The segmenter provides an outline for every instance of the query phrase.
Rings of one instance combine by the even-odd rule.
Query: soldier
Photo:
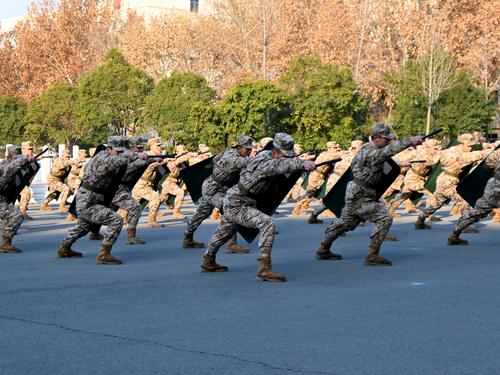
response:
[[[161,202],[160,195],[156,190],[156,186],[152,186],[156,178],[156,169],[164,162],[152,162],[147,168],[132,190],[132,196],[135,200],[139,201],[143,199],[147,200],[149,209],[148,220],[149,225],[154,228],[164,227],[164,224],[157,223],[157,214],[159,206]],[[150,148],[149,155],[161,155],[161,147],[162,145],[159,139],[155,138],[151,138],[147,142]]]
[[[272,151],[263,151],[249,160],[246,167],[242,170],[238,184],[229,189],[223,201],[223,214],[220,225],[212,236],[206,252],[201,267],[202,272],[223,272],[229,269],[225,266],[221,266],[215,262],[217,252],[222,244],[226,242],[236,231],[237,225],[241,225],[248,228],[258,228],[260,235],[259,245],[260,253],[258,260],[260,266],[257,275],[257,280],[283,282],[286,278],[272,269],[271,251],[275,233],[275,228],[272,218],[257,209],[256,195],[265,190],[268,184],[274,183],[270,178],[271,176],[291,173],[304,169],[310,171],[315,170],[315,164],[311,161],[294,158],[295,154],[293,150],[294,141],[290,135],[283,133],[277,133],[274,138]]]
[[[435,212],[450,200],[455,199],[464,208],[469,205],[457,194],[456,190],[459,180],[460,171],[466,166],[485,157],[488,154],[489,150],[475,151],[471,151],[471,147],[474,143],[473,135],[465,134],[457,138],[462,144],[446,149],[440,157],[443,172],[438,176],[436,184],[436,189],[434,193],[432,205],[428,204],[420,213],[415,225],[415,229],[431,229],[430,225],[424,223],[425,219]],[[468,227],[465,232],[477,232],[478,230],[472,227]]]
[[[342,160],[334,165],[334,169],[329,178],[327,185],[327,191],[331,190],[331,189],[348,169],[350,167],[352,160],[357,153],[360,148],[363,144],[363,141],[359,140],[355,140],[351,142],[351,146],[348,152],[342,155]],[[308,224],[320,224],[324,222],[317,218],[320,214],[327,210],[327,207],[323,204],[315,207],[311,215],[308,220]]]
[[[409,163],[405,163],[414,159],[415,153],[414,149],[408,148],[399,153],[392,158],[400,167],[400,174],[387,190],[384,194],[382,198],[385,200],[402,190],[404,180],[405,176],[409,169]]]
[[[66,258],[81,257],[82,253],[72,250],[71,245],[88,233],[93,224],[108,226],[105,236],[96,259],[97,264],[104,264],[117,265],[122,263],[119,259],[112,257],[110,253],[113,245],[116,241],[123,225],[123,219],[114,211],[105,205],[104,197],[113,182],[113,180],[122,167],[138,159],[147,160],[147,155],[143,153],[136,154],[131,152],[127,152],[126,141],[120,137],[115,136],[108,139],[108,147],[94,156],[87,166],[84,177],[75,197],[78,219],[76,226],[70,230],[62,242],[57,254],[59,258]]]
[[[372,234],[369,248],[369,252],[364,261],[364,265],[385,266],[393,265],[390,261],[379,255],[380,247],[386,236],[392,223],[392,217],[383,201],[377,200],[376,189],[383,175],[383,166],[385,161],[394,155],[411,146],[416,146],[422,143],[422,137],[416,136],[392,143],[390,142],[396,138],[387,124],[377,123],[371,128],[371,141],[362,146],[352,161],[351,168],[354,178],[347,186],[345,198],[346,202],[339,219],[334,219],[331,225],[327,228],[319,249],[316,252],[316,259],[321,260],[339,260],[343,257],[330,251],[331,245],[341,234],[355,229],[362,220],[368,220],[375,224]]]
[[[60,156],[53,164],[47,180],[48,182],[49,192],[46,198],[42,201],[40,209],[43,211],[51,211],[48,205],[52,199],[54,199],[60,192],[59,201],[59,212],[65,213],[69,210],[65,207],[66,202],[71,190],[64,181],[64,178],[68,175],[70,167],[76,162],[70,159],[70,154],[69,150],[65,149]]]
[[[304,182],[304,178],[302,175],[297,181],[288,194],[285,199],[286,199],[288,203],[296,203],[301,195],[302,191],[302,186]],[[294,151],[296,155],[300,155],[298,157],[303,160],[314,160],[316,156],[308,153],[303,153],[303,148],[298,144],[294,144]]]
[[[468,227],[474,223],[485,217],[495,208],[500,208],[500,149],[491,153],[486,159],[485,163],[487,167],[493,170],[494,176],[489,179],[485,188],[483,196],[477,200],[475,207],[461,216],[448,240],[448,245],[468,245],[468,241],[459,238],[460,234]]]
[[[300,199],[296,204],[292,212],[293,215],[302,215],[302,209],[306,209],[313,198],[317,190],[320,189],[331,167],[328,165],[324,165],[309,174],[307,190],[305,196]],[[326,142],[326,151],[319,154],[314,162],[318,163],[334,159],[340,157],[342,153],[338,144],[332,141]]]
[[[77,159],[75,163],[71,167],[69,174],[67,178],[67,184],[70,189],[70,195],[75,193],[79,186],[81,182],[81,176],[83,172],[83,168],[86,162],[87,154],[86,150],[79,150]],[[67,220],[72,221],[77,220],[68,212]]]
[[[180,171],[183,167],[184,163],[189,161],[190,155],[185,145],[176,145],[176,158],[168,160],[167,165],[170,172],[162,185],[162,192],[160,197],[160,201],[164,201],[167,199],[169,194],[175,196],[174,209],[171,218],[183,219],[187,216],[181,214],[180,210],[186,191],[187,193],[186,185],[180,186],[179,177]]]
[[[29,186],[25,186],[21,193],[19,204],[19,209],[24,215],[26,220],[34,220],[31,216],[27,214],[28,206],[29,202],[31,198],[31,190]],[[21,143],[21,148],[23,156],[33,156],[33,147],[30,141],[26,141]]]
[[[6,160],[2,161],[0,165],[0,216],[3,222],[2,235],[3,242],[0,246],[0,253],[20,253],[20,249],[12,245],[12,240],[24,220],[24,214],[17,208],[9,202],[9,193],[13,185],[19,169],[24,166],[34,161],[33,156],[29,155],[22,157],[22,151],[20,146],[11,146],[7,149],[6,156]]]
[[[240,172],[246,165],[252,149],[253,139],[244,135],[238,137],[236,141],[236,147],[228,149],[217,155],[214,159],[214,166],[212,174],[203,183],[202,187],[203,197],[199,200],[196,213],[191,218],[188,223],[183,242],[183,248],[203,248],[204,244],[193,240],[194,233],[204,220],[209,217],[214,208],[222,209],[223,199],[227,191],[238,182]],[[236,232],[230,242],[228,248],[228,252],[233,253],[248,253],[249,250],[239,246],[236,241]]]

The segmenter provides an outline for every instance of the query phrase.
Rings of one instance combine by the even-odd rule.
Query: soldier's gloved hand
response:
[[[148,154],[144,152],[140,152],[139,154],[138,152],[138,158],[141,160],[147,160],[148,158]]]
[[[314,171],[316,168],[316,166],[314,162],[309,160],[305,160],[304,163],[304,169],[307,171]]]
[[[25,157],[27,158],[26,159],[28,163],[31,163],[35,161],[35,160],[34,156],[30,155]]]
[[[417,146],[422,144],[423,143],[422,136],[418,135],[419,136],[414,136],[410,137],[411,145],[413,146]]]

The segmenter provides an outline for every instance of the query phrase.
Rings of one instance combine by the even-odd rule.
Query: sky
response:
[[[35,0],[0,0],[0,19],[23,16],[27,14],[27,7]]]

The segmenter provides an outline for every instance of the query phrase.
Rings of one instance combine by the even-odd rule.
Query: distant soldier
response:
[[[160,201],[165,201],[169,195],[175,195],[174,208],[171,218],[184,219],[186,216],[181,213],[180,210],[187,190],[186,185],[180,186],[179,175],[181,170],[184,166],[184,163],[188,163],[190,156],[186,146],[182,145],[176,145],[176,158],[168,160],[167,165],[170,172],[165,180],[162,184],[162,190],[160,198]]]
[[[70,195],[74,194],[77,190],[81,182],[81,177],[83,172],[83,168],[86,162],[87,154],[86,150],[79,150],[77,159],[71,166],[69,174],[67,178],[67,184],[70,189]],[[67,220],[72,221],[77,220],[68,212]]]
[[[76,162],[70,159],[70,154],[69,150],[65,149],[59,158],[54,161],[47,179],[48,183],[49,192],[46,198],[42,201],[40,209],[43,211],[51,211],[48,205],[52,199],[55,199],[59,193],[59,212],[67,212],[66,202],[71,190],[68,185],[64,182],[64,178],[68,176],[71,166]]]
[[[314,162],[297,159],[293,150],[294,141],[290,135],[283,133],[277,133],[274,139],[272,151],[263,151],[254,157],[249,159],[246,167],[242,170],[238,184],[228,190],[223,202],[223,214],[220,225],[212,236],[201,267],[202,272],[222,272],[227,271],[228,267],[216,264],[216,255],[219,249],[236,231],[238,224],[245,227],[259,229],[260,238],[259,242],[260,254],[258,259],[259,267],[256,279],[264,281],[276,281],[281,282],[285,281],[285,277],[272,269],[271,253],[275,232],[275,228],[272,218],[257,209],[256,194],[262,192],[267,188],[271,176],[291,173],[302,170],[315,170]]]
[[[31,199],[31,190],[29,186],[25,186],[21,193],[19,204],[19,210],[25,215],[25,219],[30,220],[34,220],[31,216],[27,214],[28,208],[29,203]],[[26,141],[21,143],[21,148],[23,156],[34,156],[34,149],[30,141]]]
[[[189,160],[189,165],[193,165],[197,163],[212,157],[212,152],[211,154],[210,149],[207,145],[203,144],[199,144],[198,147],[199,152],[193,155],[195,156],[191,156]]]
[[[264,137],[257,143],[255,143],[250,156],[252,157],[254,156],[260,151],[264,149],[266,145],[273,141],[273,138],[269,137]]]
[[[457,201],[464,210],[468,205],[458,194],[456,190],[459,180],[459,174],[464,167],[485,157],[489,152],[489,150],[475,151],[471,151],[471,147],[474,143],[474,137],[469,134],[463,134],[458,139],[462,144],[447,149],[443,152],[440,159],[443,171],[438,177],[436,183],[436,189],[433,195],[432,205],[428,204],[420,213],[415,225],[415,229],[431,229],[431,226],[425,223],[426,218],[433,214],[445,204],[453,199]],[[467,227],[466,232],[477,232],[478,230],[472,227]]]
[[[363,220],[371,221],[375,224],[372,234],[368,253],[364,261],[364,265],[385,266],[393,265],[390,261],[379,255],[380,248],[387,235],[392,223],[392,217],[388,211],[385,203],[377,199],[376,189],[383,176],[383,167],[386,160],[410,146],[416,146],[422,143],[422,137],[416,136],[398,141],[391,142],[396,138],[387,124],[377,123],[371,128],[371,141],[362,146],[352,161],[351,168],[354,178],[347,186],[345,197],[345,205],[339,218],[334,220],[330,226],[326,229],[324,237],[319,248],[316,252],[316,259],[321,260],[339,260],[343,257],[330,251],[332,244],[339,236],[348,231],[354,230]]]
[[[22,151],[20,146],[10,146],[7,150],[6,155],[6,159],[0,163],[0,217],[3,223],[2,234],[2,238],[3,242],[0,246],[0,253],[20,253],[20,249],[12,245],[12,240],[24,220],[24,215],[19,209],[9,202],[9,193],[10,193],[19,169],[26,165],[35,161],[33,156],[29,155],[24,157],[22,155]]]
[[[75,197],[78,220],[76,226],[71,229],[63,240],[57,254],[61,258],[81,257],[82,253],[72,250],[71,245],[88,233],[94,224],[108,226],[99,252],[96,259],[97,264],[108,264],[113,265],[122,264],[120,260],[111,256],[111,250],[119,235],[123,225],[123,219],[113,210],[104,204],[105,195],[122,167],[140,158],[146,160],[148,156],[144,153],[135,154],[127,151],[126,142],[120,137],[115,136],[108,139],[108,147],[93,157],[86,168],[84,177]]]
[[[236,141],[236,147],[228,149],[218,154],[214,159],[214,165],[212,174],[203,182],[202,189],[203,196],[198,202],[196,213],[190,219],[184,236],[183,245],[184,248],[202,248],[205,244],[194,241],[193,237],[195,232],[202,222],[209,217],[214,208],[222,209],[223,199],[227,191],[238,182],[239,178],[240,172],[246,165],[252,149],[253,139],[244,135],[238,137]],[[227,252],[234,252],[247,253],[249,250],[238,246],[234,235]]]
[[[382,197],[384,200],[395,194],[400,192],[402,189],[405,176],[409,169],[409,163],[406,163],[414,159],[415,154],[415,150],[411,148],[408,148],[397,154],[392,158],[400,167],[400,174],[387,190]]]
[[[477,200],[475,207],[461,216],[448,240],[448,245],[467,245],[468,241],[460,239],[460,234],[468,227],[474,223],[485,217],[494,209],[500,207],[500,149],[493,152],[487,157],[485,162],[486,166],[492,170],[494,174],[488,181],[482,197]]]

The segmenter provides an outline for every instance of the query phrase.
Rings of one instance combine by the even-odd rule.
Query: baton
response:
[[[430,133],[422,137],[422,141],[426,140],[428,138],[432,137],[437,134],[443,131],[443,128],[437,128],[437,129]]]
[[[414,161],[409,161],[409,163],[424,163],[427,161],[425,160],[412,160]]]
[[[42,152],[41,152],[35,156],[34,155],[35,160],[39,157],[43,155],[43,154],[49,150],[49,148],[44,149]]]
[[[174,154],[163,154],[161,155],[148,155],[148,158],[163,158],[161,159],[168,158],[174,158],[177,156]],[[179,156],[181,156],[180,154]]]
[[[327,161],[315,164],[316,167],[321,167],[319,166],[334,164],[342,160],[341,158],[338,158],[334,159]]]

